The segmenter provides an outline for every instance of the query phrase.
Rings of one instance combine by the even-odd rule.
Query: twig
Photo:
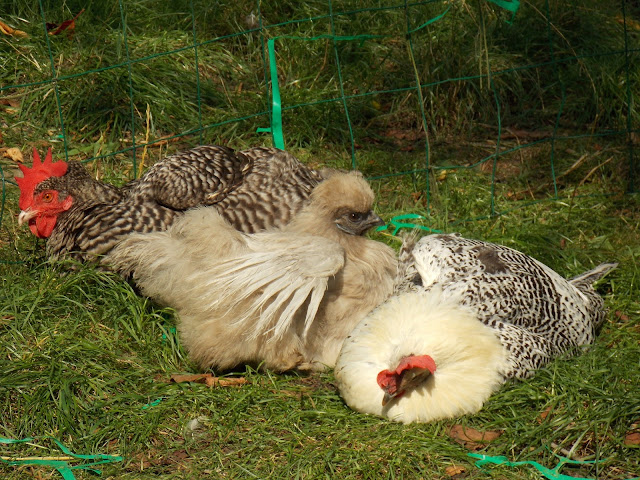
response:
[[[147,103],[146,114],[146,118],[145,144],[144,144],[140,162],[137,175],[138,179],[142,175],[144,167],[145,160],[147,153],[149,143],[150,125],[150,118],[151,116],[149,103]]]
[[[611,157],[595,167],[589,171],[587,175],[582,179],[578,186],[578,187],[582,185],[595,171],[606,164],[615,158],[613,156]]]
[[[51,461],[63,461],[78,460],[74,457],[68,456],[62,456],[40,457],[35,456],[27,457],[17,457],[19,458],[4,456],[0,456],[0,459],[7,461],[30,461],[34,460]]]

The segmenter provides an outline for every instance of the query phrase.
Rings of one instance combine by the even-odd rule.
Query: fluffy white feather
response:
[[[603,264],[568,281],[533,258],[507,247],[454,235],[428,235],[416,243],[413,235],[404,242],[399,255],[398,277],[394,296],[364,319],[345,341],[336,368],[336,378],[345,401],[354,409],[403,422],[423,422],[476,412],[494,390],[508,378],[526,378],[560,354],[591,343],[605,316],[602,299],[593,288],[593,283],[615,268],[616,264]]]
[[[345,340],[335,368],[335,377],[342,396],[347,404],[355,410],[384,417],[401,423],[424,422],[477,412],[486,400],[503,382],[507,353],[492,329],[482,324],[470,310],[460,305],[458,299],[444,296],[437,288],[426,293],[407,293],[392,297],[362,320]],[[435,361],[436,370],[423,384],[382,406],[384,394],[376,379],[382,370],[394,370],[401,360],[410,355],[429,355]]]

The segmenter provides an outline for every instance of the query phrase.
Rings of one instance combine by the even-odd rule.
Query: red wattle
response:
[[[53,216],[44,216],[36,219],[35,222],[35,230],[32,226],[31,220],[29,223],[29,226],[31,230],[37,237],[42,238],[48,238],[52,233],[57,221],[57,217]]]

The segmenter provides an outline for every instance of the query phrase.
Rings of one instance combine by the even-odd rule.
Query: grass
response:
[[[80,266],[70,272],[69,265],[44,263],[41,251],[23,255],[33,263],[1,266],[3,283],[0,311],[4,375],[0,378],[3,418],[0,436],[15,438],[37,435],[53,435],[77,452],[123,455],[123,462],[101,466],[104,478],[200,478],[206,476],[276,478],[304,477],[377,478],[450,478],[448,467],[463,467],[465,478],[486,478],[487,474],[473,467],[469,445],[459,445],[447,432],[456,424],[502,434],[480,451],[488,455],[505,455],[514,460],[534,460],[551,467],[556,461],[554,453],[604,461],[596,467],[565,467],[572,475],[622,480],[638,474],[637,447],[624,445],[624,440],[640,417],[640,387],[635,380],[640,370],[640,335],[638,206],[635,197],[585,197],[575,200],[569,223],[567,208],[547,201],[495,219],[458,225],[465,235],[497,241],[533,254],[569,277],[603,261],[617,261],[621,264],[599,288],[611,313],[594,346],[578,357],[558,359],[527,382],[511,382],[492,397],[479,414],[426,425],[396,425],[350,411],[341,400],[333,384],[332,373],[304,376],[238,371],[233,374],[247,379],[248,384],[238,387],[206,387],[200,384],[170,384],[170,375],[197,371],[186,357],[172,329],[175,321],[171,314],[137,295],[128,284],[113,276]],[[532,468],[494,467],[500,478],[539,478]],[[13,446],[3,448],[3,456],[43,455],[47,450]],[[19,478],[30,473],[44,476],[48,470],[4,467],[5,478]],[[20,250],[26,253],[33,240],[22,233]],[[191,432],[188,423],[199,418],[199,428]]]
[[[637,111],[628,105],[628,94],[638,96],[638,73],[626,68],[638,61],[637,7],[626,3],[628,52],[625,56],[620,5],[584,0],[564,9],[560,3],[524,2],[511,26],[506,13],[486,2],[454,2],[446,16],[412,36],[413,61],[403,32],[445,11],[442,2],[414,2],[405,13],[402,2],[383,2],[384,9],[363,8],[359,1],[332,1],[333,23],[327,0],[263,2],[258,5],[194,2],[125,2],[126,46],[119,2],[41,2],[47,21],[61,23],[85,8],[72,36],[44,37],[39,2],[9,2],[0,20],[29,33],[29,38],[0,37],[0,99],[2,134],[0,148],[17,147],[24,152],[52,144],[58,157],[66,150],[104,180],[120,184],[169,152],[200,143],[225,143],[237,148],[271,142],[255,129],[269,125],[264,42],[275,37],[287,149],[311,165],[361,169],[373,181],[379,213],[386,219],[405,213],[421,213],[429,227],[505,244],[531,255],[568,277],[608,260],[620,264],[599,287],[610,314],[594,345],[577,356],[558,359],[530,380],[506,384],[478,414],[425,425],[400,426],[350,411],[340,399],[331,372],[307,376],[240,370],[231,374],[248,380],[242,387],[209,387],[196,383],[172,383],[171,374],[197,372],[181,347],[172,313],[143,298],[121,279],[86,266],[46,262],[42,243],[16,224],[18,192],[10,180],[17,170],[9,158],[0,159],[3,207],[0,222],[0,438],[54,436],[76,453],[122,455],[123,461],[101,465],[102,478],[311,478],[540,479],[534,467],[474,467],[469,451],[554,466],[558,455],[600,461],[595,465],[565,466],[562,473],[583,477],[622,480],[640,475],[638,445],[627,439],[640,424],[640,266],[640,199],[626,191],[637,189]],[[41,437],[36,444],[0,445],[0,456],[12,458],[61,454],[57,447]],[[0,466],[3,478],[59,478],[50,467]],[[455,440],[449,433],[456,424],[500,435],[483,445]],[[389,35],[363,41],[297,40],[332,33]],[[194,65],[192,4],[197,15],[198,69]],[[251,11],[262,16],[264,37],[246,20]],[[428,141],[425,135],[416,82],[421,82]],[[52,84],[48,45],[61,80]],[[397,247],[399,241],[380,232],[374,236]],[[61,129],[58,101],[66,129]]]

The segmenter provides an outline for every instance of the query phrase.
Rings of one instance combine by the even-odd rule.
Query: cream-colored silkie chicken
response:
[[[232,227],[212,207],[189,210],[165,232],[129,235],[109,254],[108,262],[120,271],[131,274],[143,293],[177,311],[182,344],[200,367],[225,369],[244,364],[260,365],[278,371],[293,369],[322,369],[326,366],[333,367],[344,339],[358,322],[392,293],[397,272],[397,261],[394,251],[384,244],[366,238],[362,235],[372,227],[384,223],[372,210],[374,196],[367,182],[358,173],[335,173],[313,189],[308,205],[281,229],[245,235]]]
[[[453,235],[430,235],[417,242],[409,238],[400,253],[399,274],[395,295],[365,318],[346,339],[336,365],[335,374],[341,394],[348,405],[356,410],[381,416],[404,423],[425,422],[477,412],[489,396],[508,378],[526,378],[557,356],[593,342],[596,331],[605,319],[603,300],[594,290],[592,284],[614,268],[617,264],[603,264],[568,281],[549,268],[527,255],[506,247]]]

